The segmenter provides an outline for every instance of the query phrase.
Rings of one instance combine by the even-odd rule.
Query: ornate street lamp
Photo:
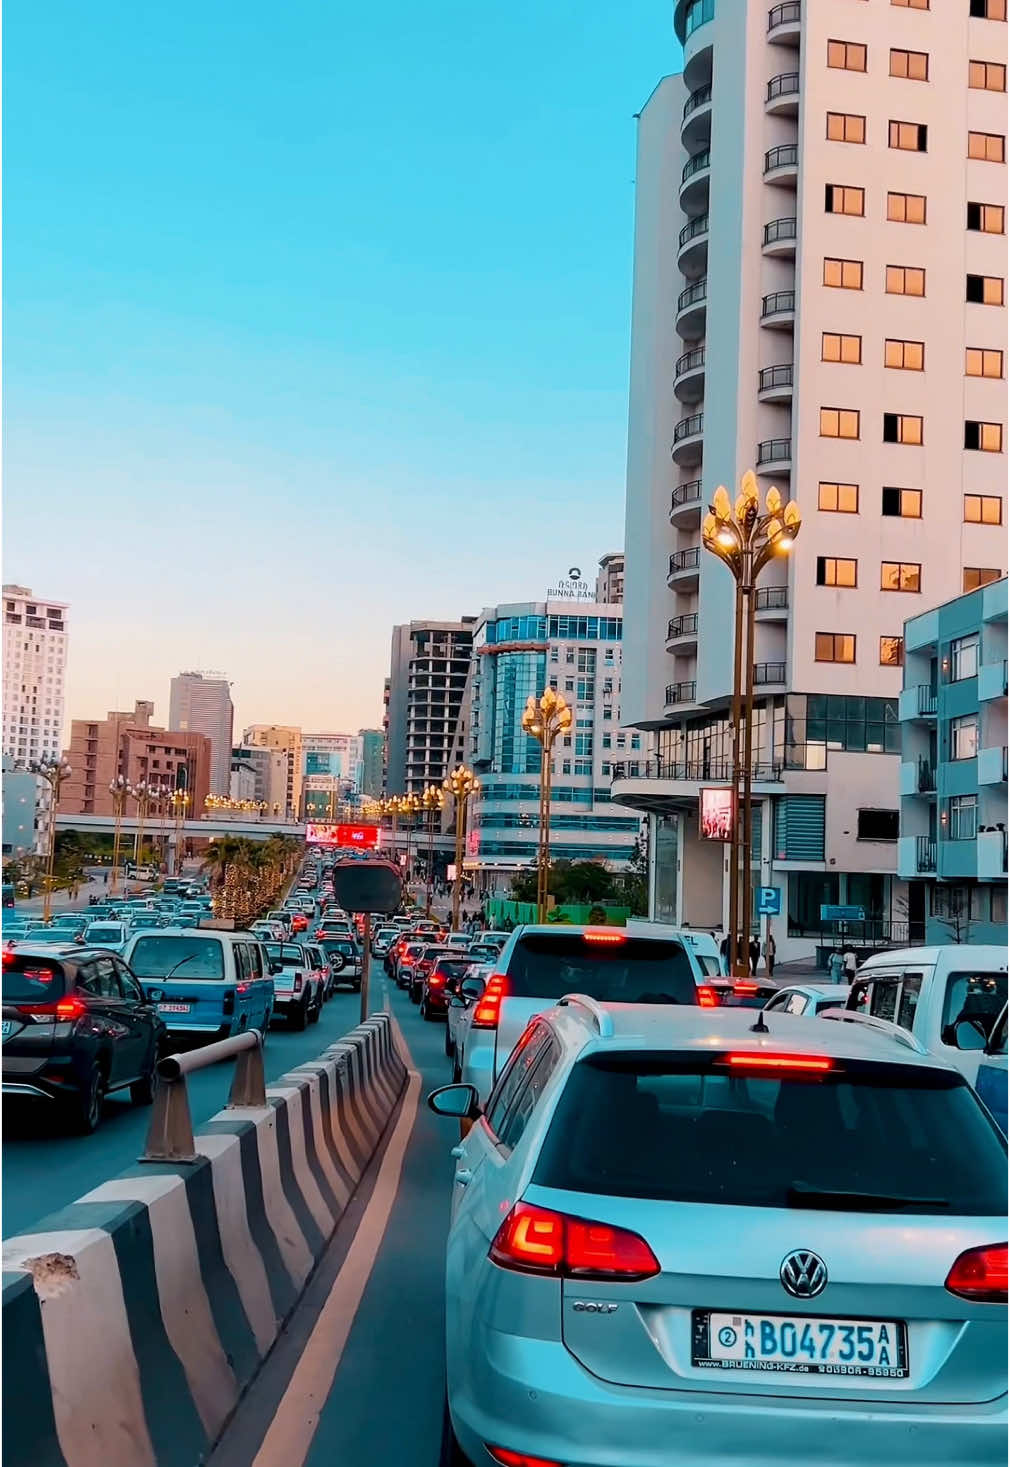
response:
[[[541,923],[546,922],[548,897],[548,882],[550,858],[550,801],[553,747],[559,734],[566,733],[573,725],[572,711],[563,696],[549,686],[538,700],[531,694],[521,717],[521,726],[526,733],[540,742],[542,747],[540,788],[537,899],[537,920]]]
[[[431,783],[425,789],[421,798],[421,804],[426,813],[427,837],[426,897],[425,906],[426,916],[430,918],[432,905],[434,826],[437,812],[441,812],[445,803],[442,789]]]
[[[138,821],[137,830],[135,834],[134,863],[139,865],[143,849],[143,834],[145,821],[150,805],[156,794],[156,787],[145,779],[130,787],[129,793],[137,803],[137,811]]]
[[[171,801],[175,818],[175,848],[174,875],[178,877],[182,873],[183,859],[183,843],[182,834],[186,811],[191,801],[191,796],[186,790],[176,789],[171,796]]]
[[[122,822],[127,798],[130,792],[130,783],[121,773],[108,786],[113,803],[113,809],[115,820],[112,877],[110,887],[110,895],[115,895],[118,889],[121,849]]]
[[[747,947],[751,930],[752,785],[755,623],[754,590],[761,571],[775,556],[790,552],[802,525],[796,502],[784,503],[778,488],[768,489],[763,513],[755,475],[749,470],[742,477],[736,503],[731,503],[726,487],[719,486],[702,524],[702,545],[725,564],[735,580],[734,659],[732,718],[733,813],[730,859],[729,946],[730,972],[739,977],[748,975]],[[744,749],[741,756],[741,719]]]
[[[479,794],[481,786],[473,771],[464,765],[459,765],[443,782],[442,789],[452,795],[455,803],[456,842],[455,847],[456,860],[452,904],[452,931],[458,931],[463,869],[463,846],[467,803],[471,796]]]
[[[54,874],[56,819],[62,783],[73,774],[71,766],[61,758],[56,760],[33,760],[28,767],[31,773],[43,779],[50,786],[49,821],[47,852],[47,864],[43,900],[43,923],[48,924],[51,919],[51,902]]]
[[[411,849],[412,837],[417,813],[422,807],[421,797],[413,793],[408,793],[399,798],[398,805],[399,813],[406,818],[406,880],[409,886],[411,874]]]

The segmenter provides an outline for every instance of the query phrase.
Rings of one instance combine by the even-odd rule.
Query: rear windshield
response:
[[[61,964],[48,959],[5,953],[3,959],[2,996],[4,1003],[43,1002],[57,999],[63,995],[65,990],[65,973]]]
[[[761,1009],[779,991],[773,986],[750,985],[745,983],[737,986],[719,985],[713,988],[719,1006],[734,1008],[748,1008]]]
[[[678,941],[620,936],[619,940],[588,941],[580,934],[528,934],[519,938],[507,965],[506,994],[520,998],[556,999],[575,991],[606,1002],[672,1003],[697,1004],[696,984],[684,946]]]
[[[325,953],[336,952],[345,955],[353,955],[355,951],[352,944],[348,941],[332,940],[321,941],[320,945]]]
[[[123,934],[123,928],[118,924],[94,924],[86,930],[87,942],[99,944],[107,942],[121,942]]]
[[[901,1065],[840,1060],[836,1070],[810,1077],[728,1074],[717,1059],[702,1061],[647,1054],[592,1056],[574,1066],[551,1122],[533,1179],[542,1185],[592,1193],[697,1203],[838,1211],[1000,1216],[1006,1213],[1006,1145],[963,1079],[956,1073]]]
[[[289,965],[293,964],[302,965],[305,961],[305,953],[303,948],[299,945],[294,945],[284,944],[281,949],[281,958],[282,962]]]
[[[442,958],[435,963],[434,970],[451,979],[462,978],[469,970],[471,965],[468,959],[459,960]]]
[[[130,919],[131,925],[135,930],[145,930],[156,929],[159,925],[159,918],[144,916],[146,917],[133,917]]]
[[[177,974],[180,980],[220,980],[224,978],[223,945],[218,941],[200,936],[151,936],[138,940],[129,959],[130,966],[137,977],[143,979],[166,979]]]

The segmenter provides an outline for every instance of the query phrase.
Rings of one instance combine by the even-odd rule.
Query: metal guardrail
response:
[[[774,587],[760,588],[755,592],[754,603],[756,611],[776,609],[784,609],[788,607],[788,587]]]
[[[775,462],[792,462],[791,439],[772,439],[763,441],[757,445],[757,465]]]
[[[678,313],[688,306],[706,300],[707,296],[707,276],[700,281],[688,287],[679,294],[677,304]]]
[[[935,872],[937,868],[937,843],[935,838],[927,836],[917,836],[916,841],[916,869],[918,873],[929,872]]]
[[[673,440],[675,445],[687,438],[695,436],[702,433],[704,429],[704,414],[699,413],[692,415],[678,423],[675,427]]]
[[[786,679],[786,665],[784,661],[774,662],[755,663],[753,669],[755,685],[783,684]]]
[[[767,174],[779,168],[790,166],[798,166],[798,144],[780,144],[766,151],[764,158],[764,173]]]
[[[667,640],[674,639],[686,635],[696,634],[698,627],[698,613],[688,613],[672,618],[668,623]]]
[[[917,686],[917,712],[921,715],[935,715],[937,711],[937,689],[928,684]]]
[[[690,178],[711,167],[710,149],[706,149],[690,158],[682,170],[682,185],[686,183]]]
[[[237,1062],[226,1108],[263,1108],[267,1103],[262,1053],[263,1037],[259,1030],[249,1029],[242,1033],[191,1051],[177,1053],[163,1057],[156,1066],[157,1085],[151,1121],[141,1162],[195,1163],[199,1158],[196,1150],[186,1084],[186,1075],[234,1057]]]
[[[667,685],[665,695],[666,706],[670,706],[686,702],[693,702],[696,694],[696,681],[689,680]]]
[[[638,763],[641,772],[637,777],[643,778],[695,782],[724,782],[732,780],[733,770],[732,761],[718,759],[665,762],[651,756],[642,760],[617,762],[612,765],[612,777],[616,779],[628,777],[625,772],[628,762]],[[755,781],[778,782],[782,779],[783,765],[752,760],[751,770]]]
[[[794,380],[794,369],[793,364],[789,363],[764,368],[759,370],[759,392],[785,386],[793,386]]]
[[[763,232],[763,245],[769,245],[786,240],[795,240],[797,233],[797,221],[795,217],[781,217],[765,225]]]
[[[681,355],[675,363],[674,376],[675,380],[687,372],[699,369],[705,365],[706,350],[703,346],[689,351]]]
[[[689,547],[683,550],[673,553],[669,558],[669,569],[668,574],[674,574],[699,567],[700,561],[700,547]]]
[[[771,79],[767,86],[766,101],[770,102],[782,97],[798,94],[800,87],[800,79],[798,71],[781,74]]]
[[[709,215],[707,213],[692,220],[679,231],[678,244],[681,249],[694,237],[707,233],[709,229]]]
[[[690,94],[684,105],[682,116],[682,120],[686,120],[697,109],[711,102],[712,98],[712,88],[710,82],[698,88]]]
[[[762,298],[761,315],[762,319],[782,312],[795,310],[795,292],[791,290],[771,292]]]
[[[675,487],[671,494],[671,510],[676,509],[682,506],[700,502],[701,498],[702,486],[700,479],[695,479]]]
[[[800,0],[784,0],[784,3],[777,4],[769,10],[767,28],[769,32],[781,25],[798,22],[801,20],[801,7]]]

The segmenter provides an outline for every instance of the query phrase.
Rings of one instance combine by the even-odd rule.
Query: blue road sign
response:
[[[820,908],[821,922],[833,922],[856,921],[860,922],[865,920],[865,907],[854,905],[828,905],[822,904]]]
[[[768,886],[762,886],[757,889],[757,914],[763,916],[776,916],[781,914],[781,888]]]

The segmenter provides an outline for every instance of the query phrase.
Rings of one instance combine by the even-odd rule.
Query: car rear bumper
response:
[[[983,1404],[896,1406],[838,1401],[808,1402],[790,1398],[647,1390],[609,1385],[586,1372],[561,1343],[515,1337],[481,1326],[468,1351],[465,1385],[453,1390],[454,1369],[450,1361],[449,1401],[454,1426],[462,1448],[475,1462],[484,1460],[484,1442],[574,1467],[768,1467],[810,1467],[922,1467],[1003,1463],[1006,1459],[1006,1398]]]

